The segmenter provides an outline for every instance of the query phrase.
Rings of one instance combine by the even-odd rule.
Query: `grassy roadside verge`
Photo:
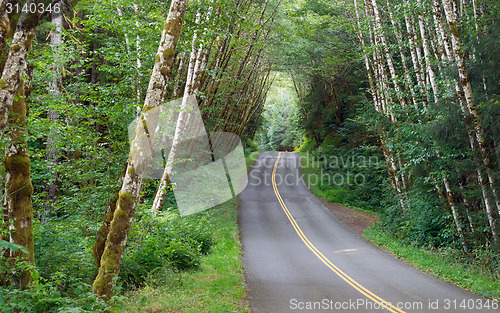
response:
[[[447,256],[444,251],[433,251],[408,245],[384,232],[377,224],[365,230],[362,236],[380,247],[384,248],[391,253],[419,269],[443,280],[449,282],[483,297],[487,298],[500,300],[500,281],[496,280],[489,275],[485,275],[472,266],[457,262],[452,256]]]
[[[176,273],[160,273],[157,283],[150,284],[141,289],[125,293],[126,302],[120,312],[199,312],[249,312],[248,303],[245,299],[246,293],[243,272],[241,264],[241,246],[239,240],[239,233],[237,224],[236,211],[238,203],[237,199],[233,199],[215,208],[211,219],[215,242],[210,254],[202,258],[199,270]]]
[[[376,245],[385,249],[400,259],[405,261],[419,269],[437,277],[444,281],[452,283],[483,297],[487,298],[500,300],[500,282],[489,273],[482,273],[472,265],[465,265],[457,260],[458,259],[449,252],[443,251],[433,251],[408,245],[383,231],[380,226],[375,225],[365,230],[363,237],[372,242]],[[330,202],[343,204],[342,193],[332,186],[321,184],[310,185],[311,192],[318,197]],[[308,162],[303,152],[301,153],[302,161],[302,172],[307,182],[307,175],[319,175],[321,170],[317,167],[307,167]],[[357,208],[352,209],[372,214],[374,213]]]

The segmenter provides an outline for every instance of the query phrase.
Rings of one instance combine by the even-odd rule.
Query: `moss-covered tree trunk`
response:
[[[26,261],[34,265],[33,213],[32,202],[33,187],[30,177],[30,160],[28,152],[26,119],[27,117],[27,107],[25,101],[25,92],[23,80],[21,79],[20,85],[11,109],[6,130],[7,147],[4,160],[6,176],[6,191],[5,202],[9,220],[11,224],[10,229],[10,242],[26,247],[29,253],[28,255],[20,251],[10,251],[10,262],[15,263],[21,261]],[[26,270],[17,272],[16,282],[21,288],[25,288],[31,280],[30,272]]]
[[[99,268],[102,255],[104,251],[106,240],[109,233],[109,229],[115,212],[119,195],[119,190],[122,185],[125,174],[127,168],[127,164],[124,164],[124,168],[121,174],[117,184],[117,190],[113,195],[111,199],[109,199],[108,208],[103,218],[103,222],[97,233],[96,240],[94,244],[92,249],[96,266]]]
[[[98,296],[107,301],[111,298],[115,282],[120,270],[127,238],[135,209],[135,205],[141,184],[140,171],[144,169],[144,160],[133,157],[143,149],[140,138],[135,137],[132,142],[127,169],[110,226],[104,250],[102,255],[98,274],[93,284],[93,292]],[[142,118],[146,116],[148,111],[162,104],[165,97],[165,86],[170,80],[176,46],[181,32],[182,24],[188,0],[173,0],[165,24],[147,92],[142,114]],[[154,139],[154,131],[157,125],[150,125],[148,136]]]
[[[26,59],[31,46],[32,41],[35,35],[39,19],[38,9],[36,13],[22,13],[17,24],[15,33],[10,47],[9,52],[2,74],[0,81],[0,138],[2,137],[7,121],[9,112],[13,104],[15,97],[20,85],[24,70],[26,66]],[[38,5],[43,4],[43,0],[29,0],[25,3],[29,6],[32,4]],[[2,13],[2,21],[4,15]]]

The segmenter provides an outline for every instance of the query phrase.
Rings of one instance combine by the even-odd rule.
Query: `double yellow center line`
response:
[[[278,156],[273,169],[272,176],[272,185],[276,196],[282,208],[294,229],[300,238],[304,243],[317,257],[321,261],[339,277],[351,286],[369,299],[379,304],[384,308],[393,313],[406,313],[406,312],[392,305],[388,302],[371,292],[342,271],[318,250],[309,240],[305,235],[289,211],[282,198],[278,190],[275,177],[279,161],[281,156],[281,152],[279,152]]]

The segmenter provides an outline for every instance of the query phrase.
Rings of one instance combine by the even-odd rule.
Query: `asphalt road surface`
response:
[[[294,153],[263,152],[259,157],[249,173],[248,187],[240,194],[239,218],[243,248],[243,262],[252,313],[311,312],[464,312],[468,313],[483,312],[500,312],[498,302],[482,298],[448,283],[443,282],[410,266],[364,240],[343,224],[310,193],[301,180],[299,155]]]

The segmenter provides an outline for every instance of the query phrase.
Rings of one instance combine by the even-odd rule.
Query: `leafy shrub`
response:
[[[249,156],[254,152],[258,151],[258,147],[257,143],[252,140],[248,139],[247,138],[244,150],[245,156]]]
[[[338,189],[334,189],[326,190],[324,194],[324,197],[327,201],[336,203],[340,203],[344,202],[348,195],[348,192],[344,189],[340,188]]]
[[[208,254],[214,242],[207,220],[202,213],[192,217],[181,218],[174,213],[169,212],[154,216],[150,213],[148,206],[144,205],[138,209],[137,220],[132,224],[120,275],[125,283],[135,286],[139,286],[144,284],[148,274],[162,268],[168,270],[177,271],[198,268],[202,254]]]
[[[188,243],[186,242],[173,240],[169,243],[167,251],[168,253],[168,259],[174,267],[180,270],[184,270],[198,267],[201,255],[200,251]]]
[[[80,313],[107,312],[110,306],[101,300],[98,300],[92,292],[92,286],[82,282],[73,283],[65,292],[61,290],[61,285],[63,285],[66,278],[62,276],[54,277],[49,281],[40,276],[37,270],[33,270],[32,275],[33,281],[31,287],[27,289],[21,290],[12,286],[6,287],[0,287],[0,313],[20,312],[41,313],[65,313],[76,312]]]

